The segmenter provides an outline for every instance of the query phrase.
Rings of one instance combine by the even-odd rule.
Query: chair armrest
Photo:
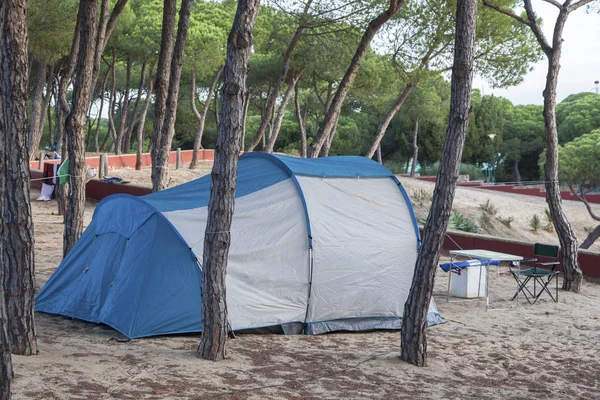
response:
[[[553,262],[540,262],[535,264],[540,265],[549,266],[554,265],[558,265],[561,263],[557,261]]]
[[[519,262],[521,263],[529,263],[537,261],[537,258],[526,258],[528,259],[524,259]]]

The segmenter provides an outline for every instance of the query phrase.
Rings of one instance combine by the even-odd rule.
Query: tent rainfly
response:
[[[350,156],[303,159],[260,153],[247,153],[240,158],[226,282],[229,319],[232,331],[280,326],[284,333],[316,334],[339,330],[398,329],[412,280],[420,239],[414,212],[406,192],[393,174],[380,164],[363,157]],[[36,297],[36,310],[108,325],[131,338],[202,331],[201,292],[202,256],[211,179],[209,175],[185,184],[145,196],[113,195],[100,202],[85,232]],[[429,325],[442,321],[432,300],[428,317]]]

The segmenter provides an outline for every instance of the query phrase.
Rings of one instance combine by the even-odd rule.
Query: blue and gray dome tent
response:
[[[235,210],[231,231],[232,241],[228,260],[227,297],[230,323],[233,330],[281,326],[285,333],[304,332],[314,334],[337,330],[391,329],[400,327],[403,309],[411,284],[419,242],[419,232],[409,199],[395,176],[383,166],[367,158],[350,156],[303,159],[250,152],[239,159]],[[36,310],[109,325],[130,338],[201,331],[201,264],[211,179],[210,175],[182,185],[145,196],[113,195],[98,203],[91,224],[36,297]],[[439,323],[441,319],[432,301],[429,314],[429,323]]]

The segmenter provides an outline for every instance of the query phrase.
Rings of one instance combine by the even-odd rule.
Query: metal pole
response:
[[[176,170],[178,170],[180,169],[181,161],[181,148],[177,148],[176,151]]]
[[[40,152],[39,155],[39,162],[38,169],[41,171],[43,171],[43,167],[44,161],[45,152]]]

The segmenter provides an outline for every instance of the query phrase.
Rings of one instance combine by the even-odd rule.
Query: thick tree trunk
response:
[[[37,66],[37,75],[36,84],[32,101],[29,141],[32,147],[29,152],[32,160],[37,154],[39,146],[39,141],[36,146],[36,140],[38,137],[40,116],[42,111],[43,95],[44,89],[46,85],[46,61],[39,59],[35,59],[34,61]]]
[[[412,163],[410,177],[414,177],[416,172],[417,163],[418,157],[418,137],[419,121],[419,117],[417,116],[415,120],[415,124],[414,128],[413,137],[412,148],[413,146]]]
[[[514,160],[513,163],[513,168],[515,176],[515,182],[519,185],[521,181],[521,177],[519,169],[519,160]]]
[[[0,128],[3,153],[0,155],[0,159],[5,165],[5,179],[2,195],[2,222],[4,226],[2,234],[2,255],[4,274],[2,295],[6,297],[6,303],[8,318],[8,334],[12,353],[22,355],[32,355],[37,353],[37,341],[35,331],[33,307],[34,293],[34,254],[33,223],[30,202],[30,174],[29,165],[30,133],[28,125],[28,63],[27,2],[23,0],[15,0],[2,3],[0,18],[0,77]]]
[[[65,128],[68,137],[69,177],[70,196],[68,198],[67,213],[64,226],[63,257],[67,255],[76,243],[83,231],[83,218],[85,202],[85,174],[86,168],[84,142],[84,131],[86,123],[86,114],[93,88],[94,49],[98,34],[98,8],[96,2],[92,1],[86,2],[81,1],[79,10],[80,26],[80,46],[78,57],[73,91],[71,111],[66,119]]]
[[[567,218],[562,209],[562,201],[558,177],[558,137],[555,110],[556,100],[556,88],[560,64],[559,66],[562,44],[562,27],[568,15],[564,12],[564,20],[560,22],[562,11],[557,24],[560,30],[555,29],[554,34],[561,38],[554,41],[553,49],[548,56],[548,70],[544,92],[544,119],[546,138],[546,151],[545,180],[546,198],[553,223],[559,239],[562,256],[562,265],[564,274],[563,289],[568,291],[579,292],[582,284],[582,272],[579,266],[577,254],[577,238]]]
[[[327,140],[321,150],[321,157],[327,157],[329,154],[333,141],[335,133],[337,129],[338,122],[339,122],[337,118],[334,125],[333,124],[333,128],[331,131]]]
[[[143,90],[145,78],[146,70],[146,60],[143,60],[140,76],[140,81],[137,92],[136,99],[131,115],[130,123],[128,125],[126,129],[125,138],[125,144],[124,151],[127,155],[131,150],[131,136],[135,125],[139,122],[139,118],[137,117],[141,96]]]
[[[372,158],[375,152],[379,146],[386,132],[388,127],[392,120],[401,108],[402,105],[414,87],[414,84],[410,83],[405,87],[396,101],[384,119],[379,125],[376,133],[375,138],[369,150],[364,156],[368,158]]]
[[[137,141],[136,156],[136,170],[141,170],[142,162],[142,156],[144,144],[144,129],[147,113],[152,96],[153,84],[153,71],[154,65],[151,65],[149,72],[149,86],[144,105],[137,128],[136,143]]]
[[[425,366],[427,362],[427,342],[426,337],[427,315],[432,294],[436,267],[451,211],[470,114],[474,56],[475,50],[475,35],[478,0],[457,0],[455,47],[451,85],[451,98],[449,122],[435,187],[432,205],[425,228],[421,247],[416,263],[410,293],[404,308],[401,335],[401,358],[418,366]]]
[[[191,0],[182,0],[180,8],[176,42],[174,48],[169,81],[169,89],[166,104],[165,117],[162,125],[157,147],[154,151],[155,155],[153,159],[153,191],[159,191],[167,188],[169,181],[169,172],[168,163],[170,151],[174,134],[174,129],[176,117],[178,96],[182,69],[183,65],[185,45],[189,25]]]
[[[159,180],[157,168],[161,168],[156,161],[159,144],[160,136],[165,117],[172,59],[174,46],[175,24],[177,0],[164,0],[162,28],[161,35],[161,44],[155,83],[154,120],[153,134],[151,145],[152,170],[151,172],[153,185]]]
[[[127,60],[126,75],[126,84],[123,101],[122,102],[120,112],[120,123],[118,132],[117,137],[117,143],[116,147],[118,152],[117,154],[122,154],[128,146],[127,145],[126,128],[129,105],[129,97],[131,78],[131,72],[132,60],[129,56]]]
[[[198,121],[198,125],[194,143],[191,163],[189,168],[194,170],[197,166],[198,156],[199,149],[203,148],[201,144],[203,135],[206,116],[208,113],[210,106],[210,101],[215,91],[219,79],[223,71],[224,66],[220,66],[211,85],[206,99],[203,108],[201,115],[198,111],[195,103],[196,99],[196,90],[195,83],[196,71],[195,66],[192,72],[191,99],[192,109]]]
[[[383,24],[399,12],[405,0],[390,0],[388,9],[370,22],[362,38],[345,75],[339,85],[331,105],[328,110],[322,123],[311,146],[309,155],[312,159],[318,157],[322,147],[328,142],[330,136],[335,134],[334,128],[337,122],[345,98],[358,72],[362,62],[370,46],[372,40]]]
[[[8,327],[9,323],[5,292],[5,271],[9,270],[9,266],[5,264],[3,254],[4,223],[0,223],[0,286],[3,290],[0,294],[0,399],[5,400],[11,400],[11,382],[13,378],[13,373],[10,340],[8,333]],[[4,99],[7,95],[10,99],[10,93],[4,94],[4,85],[11,85],[10,75],[3,79],[4,71],[0,69],[0,160],[4,160],[6,156],[6,142],[5,137],[7,129],[7,122],[4,115],[6,108],[4,104]],[[12,13],[9,2],[2,2],[0,5],[0,67],[4,69],[4,61],[1,56],[7,51],[12,55],[9,48],[4,48],[11,45],[12,38],[5,32],[9,29],[9,34],[12,34],[12,30],[6,27],[8,18]],[[7,166],[5,162],[0,162],[0,193],[6,193]],[[0,196],[0,216],[4,216],[5,204],[4,195]],[[27,10],[27,5],[25,0],[21,6],[22,10]],[[15,71],[7,71],[9,74]]]
[[[266,129],[271,119],[271,115],[274,111],[276,100],[285,82],[290,65],[291,56],[303,34],[306,27],[302,21],[298,26],[287,48],[283,55],[282,65],[281,70],[274,87],[267,98],[265,106],[263,109],[261,122],[255,136],[252,141],[248,146],[246,151],[252,151],[256,148],[263,138]],[[303,14],[303,18],[310,8],[312,1],[310,0],[306,2]]]
[[[230,228],[234,209],[237,169],[241,140],[244,99],[254,24],[258,13],[260,0],[240,0],[228,41],[227,55],[224,72],[224,80],[222,122],[219,126],[215,151],[215,161],[212,172],[212,182],[204,244],[204,250],[202,268],[202,296],[203,330],[198,352],[201,357],[210,360],[220,360],[226,358],[227,322],[226,290],[225,285],[228,253],[231,239]]]
[[[303,73],[303,69],[297,73],[292,72],[291,81],[288,87],[278,110],[274,125],[273,130],[270,135],[267,143],[265,148],[265,152],[272,153],[274,150],[275,143],[279,134],[284,116],[285,116],[285,111],[291,97],[293,91],[296,86],[298,81]]]
[[[305,159],[307,155],[307,134],[305,121],[307,108],[305,108],[305,115],[302,114],[299,99],[299,94],[298,81],[295,87],[295,105],[296,115],[298,120],[299,128],[301,136],[301,141],[300,156]]]

